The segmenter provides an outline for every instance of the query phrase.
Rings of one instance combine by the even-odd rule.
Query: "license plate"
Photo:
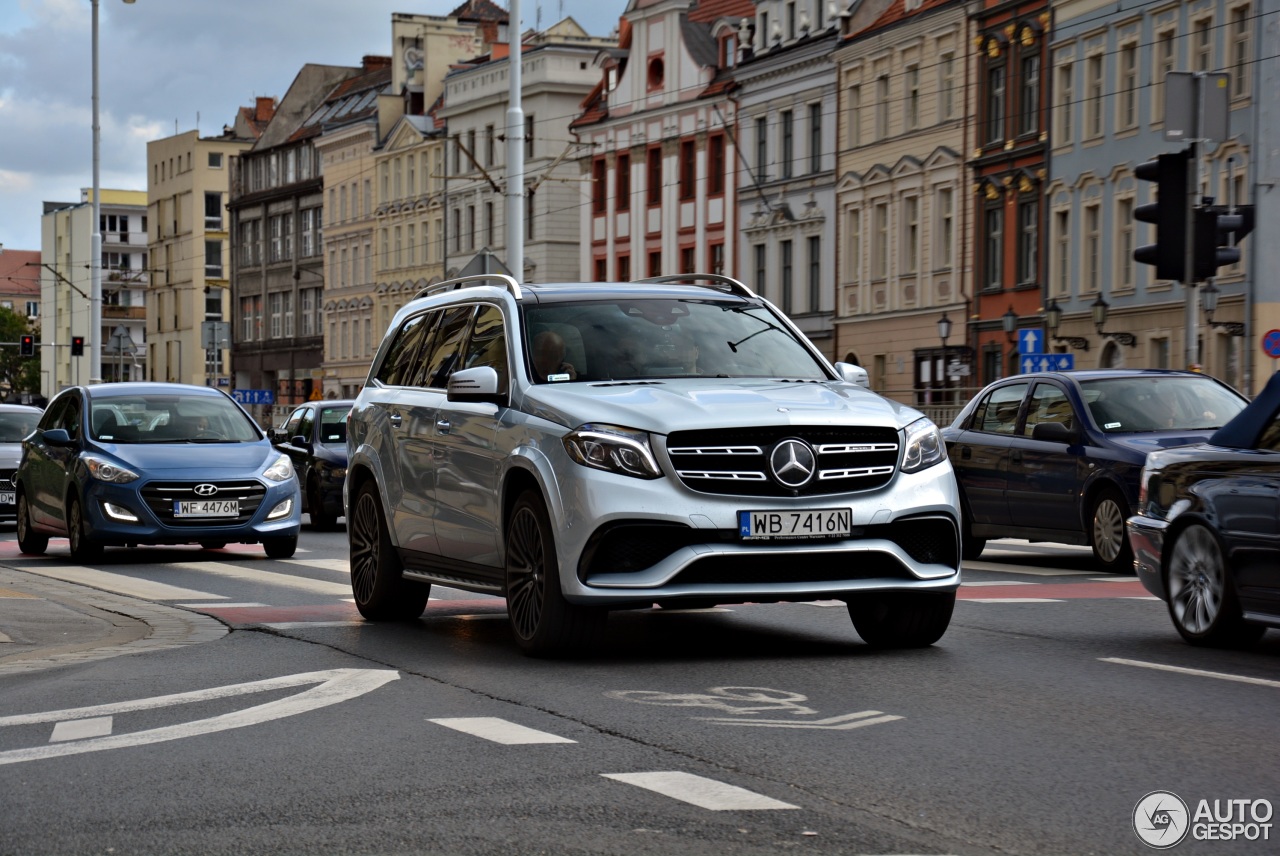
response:
[[[15,504],[15,492],[0,492],[0,505],[11,505]]]
[[[197,501],[174,501],[174,517],[235,517],[239,515],[238,500],[199,500]]]
[[[740,537],[744,540],[774,540],[848,537],[851,533],[852,510],[838,509],[771,511],[738,511]]]

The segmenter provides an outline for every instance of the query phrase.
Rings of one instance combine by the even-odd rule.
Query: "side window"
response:
[[[311,408],[305,408],[302,412],[302,416],[298,430],[296,435],[291,433],[290,437],[300,435],[309,442],[313,439],[314,419],[314,410]]]
[[[53,401],[50,406],[46,409],[38,423],[38,430],[43,431],[52,429],[60,426],[61,417],[71,396],[67,395]]]
[[[1028,436],[1032,434],[1035,425],[1042,422],[1056,422],[1064,424],[1069,430],[1075,426],[1075,418],[1072,406],[1064,391],[1055,385],[1041,382],[1034,387],[1022,435]]]
[[[447,383],[448,377],[457,367],[464,337],[469,327],[475,305],[466,305],[445,310],[431,348],[425,351],[420,371],[415,377],[414,385],[432,388],[443,388]]]
[[[433,312],[427,312],[407,318],[393,341],[376,375],[376,379],[387,385],[406,385],[413,376],[414,361],[426,331],[430,329],[437,314]]]
[[[975,421],[975,429],[990,433],[1013,434],[1016,425],[1019,408],[1028,388],[1028,384],[1011,384],[992,391],[982,406],[982,418],[980,423]]]
[[[1259,441],[1258,445],[1260,449],[1264,450],[1280,452],[1280,414],[1276,414],[1264,430]]]
[[[482,305],[476,315],[467,347],[466,355],[462,367],[491,366],[497,371],[499,378],[499,392],[505,392],[508,387],[508,361],[504,319],[500,309],[493,305]]]
[[[292,438],[300,433],[299,428],[302,418],[307,408],[299,408],[292,413],[286,422],[284,429],[287,438]]]
[[[78,396],[73,395],[69,400],[56,427],[61,427],[66,429],[71,439],[76,440],[81,439],[81,420],[82,412],[81,403]]]

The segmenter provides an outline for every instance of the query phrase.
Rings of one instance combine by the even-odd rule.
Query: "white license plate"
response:
[[[174,517],[235,517],[239,515],[238,500],[199,500],[197,501],[174,501]]]
[[[740,537],[744,540],[775,540],[849,537],[852,527],[852,509],[837,509],[770,511],[738,511]]]
[[[15,504],[15,492],[0,492],[0,505],[11,505]]]

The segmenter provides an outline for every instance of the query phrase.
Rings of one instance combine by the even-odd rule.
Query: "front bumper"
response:
[[[216,517],[207,522],[177,525],[160,520],[143,499],[139,488],[131,484],[121,485],[93,482],[86,486],[84,498],[84,512],[91,528],[92,538],[97,542],[108,545],[143,544],[180,544],[214,541],[233,543],[258,543],[268,538],[297,536],[301,527],[301,500],[295,479],[280,483],[262,482],[266,487],[262,500],[250,520],[218,523]],[[123,509],[137,518],[136,522],[122,520],[107,512],[107,504]],[[268,521],[267,516],[284,501],[291,501],[290,513]]]
[[[1168,527],[1167,521],[1140,515],[1129,517],[1125,524],[1134,555],[1134,566],[1135,572],[1144,587],[1153,595],[1165,600],[1165,595],[1162,572],[1162,553]]]

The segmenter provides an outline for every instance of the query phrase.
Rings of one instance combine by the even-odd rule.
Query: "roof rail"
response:
[[[741,282],[733,278],[719,274],[705,273],[686,273],[680,274],[668,275],[632,280],[633,283],[670,284],[687,284],[696,285],[695,280],[704,280],[720,286],[727,286],[728,291],[750,299],[758,297],[753,291]]]
[[[522,300],[522,291],[517,281],[510,275],[495,273],[464,276],[442,281],[422,288],[415,294],[414,298],[424,297],[439,291],[461,288],[464,283],[477,282],[499,282],[511,293],[516,300]]]

